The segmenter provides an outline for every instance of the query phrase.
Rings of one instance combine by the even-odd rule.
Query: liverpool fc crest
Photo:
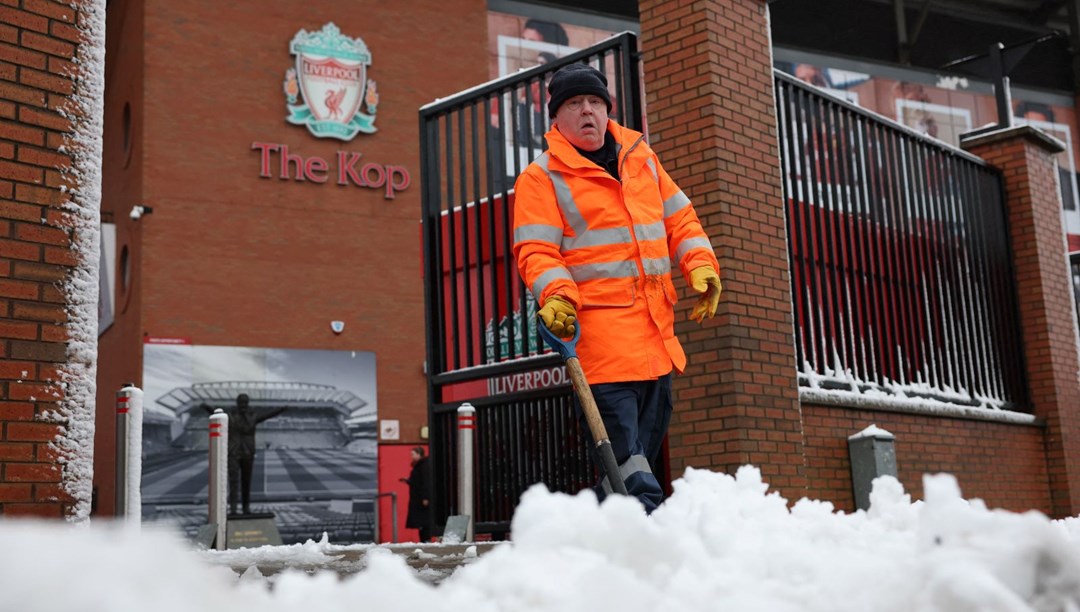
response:
[[[344,37],[334,23],[328,23],[319,31],[310,33],[301,29],[290,42],[290,51],[295,57],[295,67],[287,69],[283,86],[288,111],[287,122],[305,126],[316,137],[350,140],[359,132],[373,133],[377,130],[374,124],[378,95],[375,81],[368,80],[366,72],[371,63],[371,55],[361,38]]]

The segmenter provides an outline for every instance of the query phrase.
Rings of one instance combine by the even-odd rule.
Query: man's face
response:
[[[249,397],[241,395],[237,399],[237,404],[239,409],[243,411],[247,410],[249,406]]]
[[[796,78],[819,87],[828,87],[828,82],[821,70],[815,66],[808,64],[798,64],[795,69],[795,74]]]
[[[555,122],[560,132],[573,146],[586,151],[596,151],[603,146],[608,120],[607,105],[603,98],[595,95],[587,94],[572,97],[566,100],[559,108],[556,113]]]

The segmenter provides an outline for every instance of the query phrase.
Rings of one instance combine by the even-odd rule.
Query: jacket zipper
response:
[[[631,146],[626,152],[619,166],[620,199],[624,209],[626,209],[630,217],[629,230],[635,247],[638,270],[644,280],[648,281],[648,276],[645,272],[641,255],[641,251],[634,227],[634,223],[633,218],[625,202],[625,196],[622,189],[625,172],[625,163],[629,156],[633,151],[644,139],[644,135],[641,135]]]
[[[623,172],[625,163],[631,153],[644,139],[644,135],[641,135],[632,145],[626,152],[620,165],[620,177],[619,182],[622,183]]]

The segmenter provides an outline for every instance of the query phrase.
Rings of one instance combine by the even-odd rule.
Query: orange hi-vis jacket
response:
[[[708,265],[719,271],[718,261],[688,197],[674,184],[641,134],[609,120],[607,129],[617,140],[619,180],[580,154],[554,126],[545,136],[550,149],[533,161],[515,182],[514,251],[523,281],[541,305],[551,296],[560,295],[576,306],[581,333],[576,351],[589,384],[650,380],[685,368],[686,356],[674,332],[674,306],[678,297],[672,282],[672,262],[676,262],[687,280],[691,269]]]

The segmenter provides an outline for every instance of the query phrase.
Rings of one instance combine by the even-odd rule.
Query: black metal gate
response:
[[[627,32],[566,57],[493,81],[427,105],[420,110],[422,206],[430,441],[434,474],[435,516],[440,523],[457,510],[456,409],[466,400],[476,408],[474,458],[476,531],[504,534],[521,493],[532,484],[543,481],[551,490],[574,492],[592,483],[592,473],[585,442],[573,411],[569,382],[557,356],[544,347],[535,328],[535,303],[518,276],[512,252],[511,229],[514,178],[547,147],[542,135],[548,130],[546,81],[557,69],[574,62],[587,62],[607,74],[613,95],[612,118],[633,129],[642,130],[640,63],[635,34]]]

